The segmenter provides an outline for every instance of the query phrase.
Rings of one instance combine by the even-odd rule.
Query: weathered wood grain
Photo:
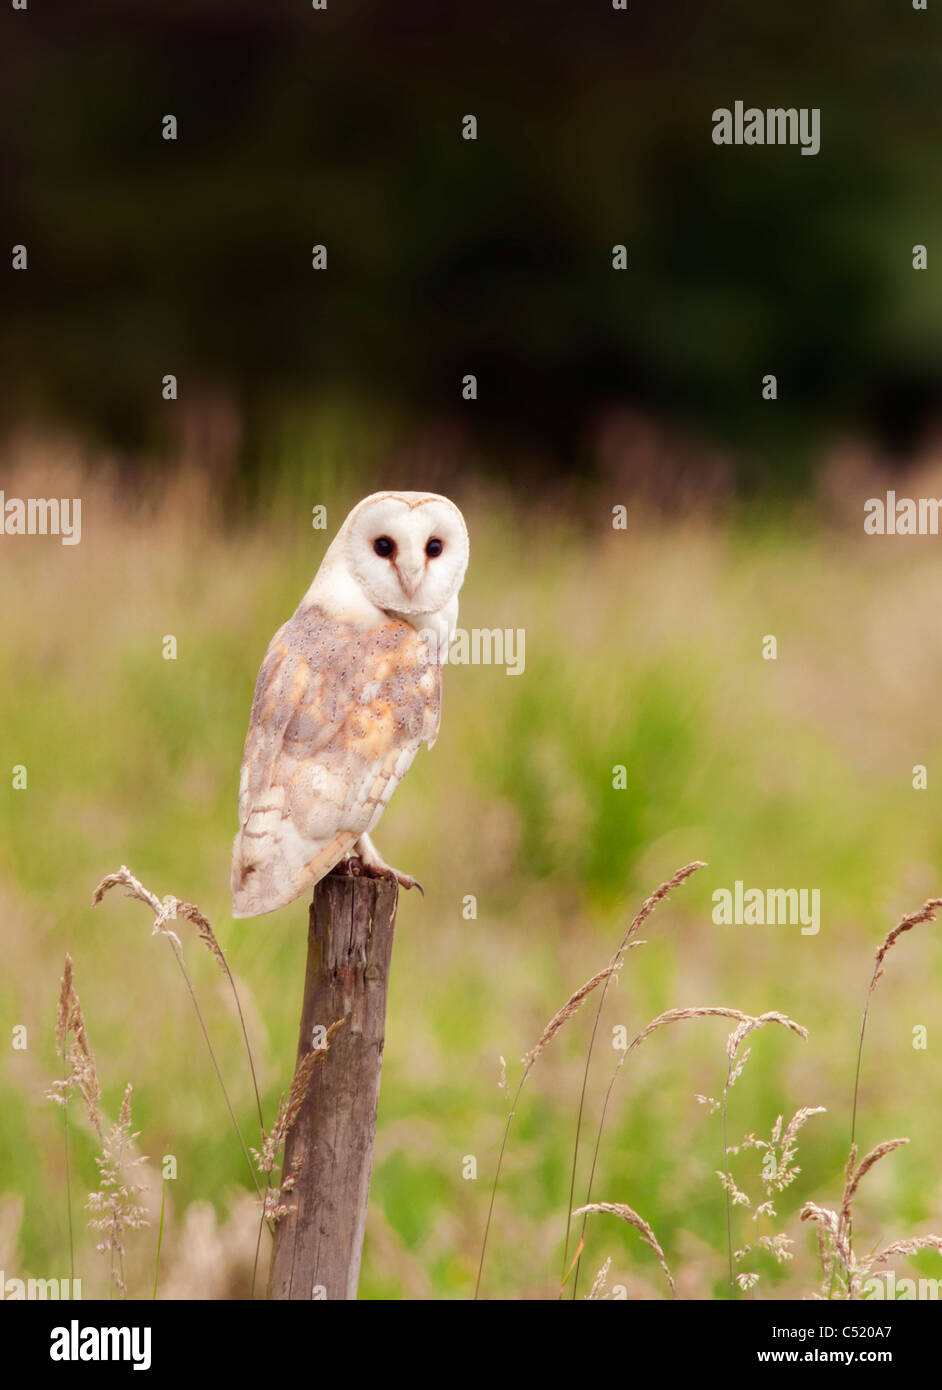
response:
[[[286,1138],[283,1175],[295,1174],[294,1188],[283,1199],[294,1209],[276,1223],[268,1297],[275,1300],[356,1299],[370,1182],[384,1040],[388,979],[399,887],[393,880],[331,875],[318,882],[310,909],[307,957],[296,1074],[310,1067],[318,1028],[326,1030],[341,1020],[325,1053],[313,1067],[303,1101]]]

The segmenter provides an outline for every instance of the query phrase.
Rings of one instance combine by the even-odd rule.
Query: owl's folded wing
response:
[[[240,830],[233,848],[232,885],[234,917],[255,916],[285,905],[309,889],[351,849],[359,836],[372,830],[422,742],[437,725],[440,702],[440,667],[429,659],[415,630],[393,619],[370,631],[332,621],[320,609],[300,609],[274,638],[259,672],[244,751],[239,799]]]

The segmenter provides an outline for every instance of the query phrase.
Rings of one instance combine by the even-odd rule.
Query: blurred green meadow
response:
[[[797,1219],[803,1201],[839,1201],[861,1014],[876,947],[900,916],[942,891],[940,539],[865,538],[861,522],[871,480],[844,474],[839,497],[785,507],[663,512],[601,490],[576,508],[436,478],[466,513],[472,544],[459,625],[525,630],[525,672],[515,676],[492,664],[447,667],[440,741],[419,754],[375,836],[386,858],[422,879],[426,896],[400,895],[361,1298],[469,1298],[509,1099],[498,1084],[503,1056],[512,1094],[525,1055],[557,1008],[610,958],[643,897],[690,859],[708,864],[652,915],[607,999],[591,1070],[576,1198],[582,1203],[601,1102],[614,1065],[613,1028],[635,1032],[668,1007],[711,1005],[784,1012],[810,1030],[807,1043],[783,1029],[761,1029],[730,1099],[730,1141],[768,1132],[802,1106],[827,1106],[801,1130],[798,1180],[781,1195],[774,1225],[733,1207],[736,1248],[778,1230],[794,1239],[794,1259],[779,1266],[765,1253],[740,1264],[762,1276],[747,1297],[806,1297],[819,1287],[814,1231]],[[5,537],[0,544],[0,641],[6,678],[0,687],[0,1012],[7,1039],[25,1024],[29,1047],[0,1052],[0,1266],[8,1276],[67,1277],[70,1258],[63,1115],[43,1094],[62,1069],[53,1041],[64,954],[70,952],[109,1117],[130,1080],[152,1228],[127,1235],[127,1278],[132,1297],[151,1295],[164,1156],[175,1156],[178,1176],[167,1184],[160,1297],[248,1297],[258,1224],[248,1175],[178,966],[144,906],[114,893],[92,910],[94,885],[124,863],[153,891],[196,902],[211,920],[240,987],[269,1125],[293,1072],[306,942],[306,901],[256,920],[232,922],[227,888],[239,766],[255,675],[271,634],[294,609],[349,506],[379,486],[426,487],[427,478],[340,464],[357,450],[306,437],[270,460],[248,507],[186,469],[137,487],[57,442],[10,444],[2,464],[7,496],[82,496],[83,542],[68,548],[52,537]],[[728,1297],[722,1122],[694,1097],[722,1092],[728,1022],[697,1018],[659,1031],[628,1059],[613,1090],[593,1198],[630,1204],[656,1231],[682,1297]],[[939,926],[926,925],[900,940],[875,998],[864,1054],[857,1139],[864,1148],[899,1134],[912,1139],[863,1180],[855,1228],[861,1248],[942,1228],[942,1064],[936,1026],[942,966]],[[483,1296],[545,1299],[559,1292],[575,1124],[595,995],[540,1056],[517,1107],[490,1231]],[[260,1145],[254,1101],[231,999],[220,971],[187,922],[176,924],[225,1079],[249,1144]],[[653,1255],[628,1225],[599,1214],[588,1223],[579,1296],[606,1258],[629,1298],[665,1298],[669,1290]],[[714,925],[712,893],[740,880],[748,887],[820,888],[822,927]],[[70,1106],[75,1269],[87,1296],[108,1296],[108,1265],[86,1228],[85,1194],[97,1187],[96,1144],[77,1101]],[[735,1180],[758,1202],[760,1154],[747,1148],[731,1160]],[[929,1251],[896,1268],[939,1277],[940,1256]],[[613,530],[611,507],[629,501],[628,530]],[[327,505],[327,531],[311,529],[314,505]],[[928,767],[928,789],[913,789],[914,765]],[[761,657],[766,635],[777,637],[777,660]],[[27,789],[12,787],[14,765],[27,767]],[[917,1026],[928,1026],[928,1047],[913,1049]]]

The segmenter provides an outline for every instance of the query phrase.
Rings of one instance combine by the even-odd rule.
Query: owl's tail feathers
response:
[[[354,832],[340,832],[329,842],[304,840],[286,819],[271,833],[251,835],[242,830],[236,835],[233,847],[231,885],[234,918],[247,918],[266,914],[290,903],[308,891],[333,868],[352,846],[357,838]]]

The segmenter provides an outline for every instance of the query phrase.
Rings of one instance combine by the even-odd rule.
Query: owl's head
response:
[[[469,543],[466,525],[459,509],[450,500],[437,494],[417,492],[379,492],[364,499],[348,516],[337,540],[342,542],[346,564],[372,603],[382,610],[404,615],[435,613],[444,608],[459,591],[468,565]]]

